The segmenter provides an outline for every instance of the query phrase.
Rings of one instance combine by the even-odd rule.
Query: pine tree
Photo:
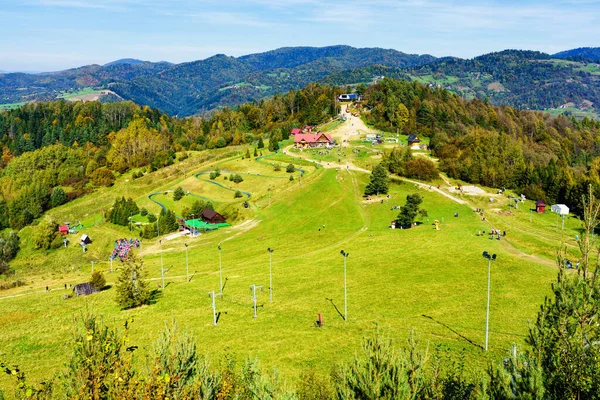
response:
[[[372,195],[387,194],[389,189],[389,182],[388,173],[386,167],[384,163],[380,163],[376,166],[375,166],[370,176],[370,180],[369,184],[365,187],[365,195]]]
[[[423,209],[418,209],[423,200],[421,196],[417,193],[415,193],[407,196],[405,205],[402,206],[400,212],[397,217],[396,221],[396,225],[405,229],[411,228],[415,220],[418,215],[425,216],[427,215],[427,211]]]
[[[148,284],[145,280],[145,273],[143,267],[143,262],[139,261],[131,254],[128,261],[124,265],[119,276],[116,288],[116,300],[118,305],[125,309],[133,308],[145,304],[149,303],[151,296],[150,290]]]
[[[178,201],[184,197],[185,196],[185,192],[179,185],[175,190],[173,194],[173,199],[174,201]]]
[[[547,398],[556,399],[561,398],[588,399],[597,398],[600,389],[600,325],[597,318],[600,313],[600,284],[597,279],[598,263],[590,259],[591,253],[595,247],[593,232],[600,224],[600,202],[594,197],[591,184],[588,188],[588,196],[583,198],[583,232],[579,241],[581,256],[581,262],[576,276],[566,272],[566,249],[560,250],[557,254],[559,269],[557,281],[552,285],[553,297],[547,298],[539,311],[536,323],[530,329],[527,342],[531,347],[530,358],[542,368]]]

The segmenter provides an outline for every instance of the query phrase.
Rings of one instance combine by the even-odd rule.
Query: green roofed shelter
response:
[[[185,223],[187,227],[192,228],[198,230],[214,230],[219,228],[216,224],[210,224],[198,219],[192,219],[190,220],[186,220]]]

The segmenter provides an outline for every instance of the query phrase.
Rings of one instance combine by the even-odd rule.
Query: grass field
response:
[[[85,95],[95,94],[99,94],[103,91],[95,89],[92,87],[87,87],[76,91],[67,91],[63,92],[55,97],[58,99],[63,99],[67,100],[73,98]]]
[[[557,272],[551,258],[563,233],[555,231],[553,215],[535,215],[531,223],[525,206],[511,215],[502,212],[506,206],[500,198],[492,207],[484,197],[469,199],[469,205],[460,205],[438,193],[407,183],[392,183],[389,197],[366,202],[361,197],[369,176],[359,172],[319,168],[310,163],[279,154],[259,161],[244,159],[223,150],[214,152],[216,158],[207,162],[201,152],[180,163],[132,181],[129,175],[121,176],[116,185],[70,203],[50,212],[57,220],[86,221],[84,232],[94,240],[85,255],[76,243],[79,235],[70,235],[72,246],[46,252],[35,250],[29,245],[33,227],[21,231],[23,249],[13,263],[19,279],[25,279],[29,285],[0,292],[1,358],[18,365],[35,379],[47,377],[67,360],[73,316],[88,306],[95,309],[109,325],[118,326],[133,316],[130,344],[139,345],[140,361],[153,344],[164,324],[174,319],[197,339],[200,352],[217,356],[227,351],[240,357],[258,357],[266,368],[277,367],[286,379],[294,379],[303,368],[312,366],[326,375],[334,362],[350,359],[364,335],[378,325],[389,330],[396,338],[405,339],[413,328],[426,345],[444,344],[457,353],[464,348],[471,364],[484,367],[489,359],[502,359],[512,343],[521,344]],[[167,286],[156,304],[122,312],[116,305],[114,288],[88,297],[63,300],[64,285],[86,282],[91,272],[91,261],[97,261],[96,269],[109,270],[108,259],[115,239],[132,236],[129,229],[104,222],[95,225],[117,196],[130,196],[151,212],[159,212],[159,207],[148,199],[149,194],[179,187],[214,200],[218,208],[240,213],[233,226],[195,237],[162,241],[162,263],[167,270]],[[420,225],[409,230],[389,230],[390,221],[398,214],[391,206],[403,204],[407,194],[421,192],[428,215]],[[241,173],[245,181],[237,185],[218,177],[219,182],[251,193],[249,209],[242,209],[242,199],[233,199],[233,193],[195,177],[196,173],[218,168]],[[154,289],[160,280],[161,254],[158,239],[144,241],[139,252]],[[492,293],[489,353],[483,352],[487,263],[481,254],[485,250],[499,255],[492,267]],[[219,244],[222,248],[223,275],[227,278],[223,299],[217,299],[217,310],[222,312],[218,326],[212,326],[212,309],[208,292],[219,289]],[[342,319],[344,283],[342,249],[351,254],[347,259],[348,321]],[[192,195],[174,203],[171,193],[155,198],[176,212],[193,201]],[[501,241],[476,236],[479,230],[489,230],[492,225],[509,232]],[[288,181],[285,164],[306,164],[303,178]],[[260,285],[258,318],[252,318],[252,302],[249,286]],[[267,248],[273,248],[273,303],[269,302],[269,259]],[[572,239],[577,232],[578,221],[567,219],[564,236]],[[193,278],[187,283],[185,242],[189,245],[187,256]],[[486,208],[486,222],[471,210],[476,206]],[[323,314],[325,325],[321,330],[313,326],[319,312]],[[114,284],[118,272],[106,272],[109,285]],[[273,172],[273,162],[282,162],[283,172]],[[443,221],[438,232],[431,225],[435,219]],[[9,382],[2,374],[0,387]]]
[[[0,104],[0,110],[9,110],[18,108],[27,103],[25,102],[21,102],[17,103],[12,103],[4,104]]]
[[[577,118],[582,118],[586,117],[594,119],[600,119],[600,114],[592,108],[587,109],[583,110],[579,108],[575,107],[566,107],[564,108],[544,109],[543,111],[552,115],[561,115],[567,113]]]

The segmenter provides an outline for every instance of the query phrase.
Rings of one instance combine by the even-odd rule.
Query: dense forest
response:
[[[530,198],[539,199],[552,203],[565,203],[572,207],[575,213],[581,213],[581,197],[590,183],[596,188],[600,188],[599,166],[600,144],[598,137],[600,122],[588,119],[579,120],[562,116],[552,117],[544,113],[517,109],[510,107],[496,107],[477,99],[470,101],[448,91],[402,80],[385,79],[367,90],[364,117],[370,124],[387,131],[410,133],[430,137],[430,147],[434,156],[439,158],[439,168],[451,177],[496,188],[505,187],[520,191]]]
[[[290,129],[305,124],[316,125],[332,118],[336,113],[335,97],[339,90],[332,87],[312,84],[301,90],[289,92],[258,103],[247,103],[235,109],[225,108],[204,117],[175,118],[149,107],[141,107],[131,102],[110,103],[102,104],[98,102],[73,103],[64,101],[30,104],[14,110],[0,112],[0,230],[8,227],[19,229],[41,216],[45,211],[90,192],[96,187],[112,185],[117,175],[132,169],[155,170],[173,163],[177,154],[192,150],[210,149],[255,142],[264,137],[275,143],[286,138]]]

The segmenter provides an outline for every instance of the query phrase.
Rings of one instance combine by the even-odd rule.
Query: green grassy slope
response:
[[[127,229],[104,223],[83,231],[95,239],[85,256],[77,245],[41,254],[27,245],[13,264],[32,285],[0,293],[3,356],[39,379],[66,362],[73,316],[86,307],[93,307],[109,324],[119,325],[132,316],[131,344],[140,345],[140,356],[149,349],[165,322],[174,319],[197,338],[202,353],[220,354],[225,351],[259,357],[267,367],[277,366],[288,377],[296,376],[300,369],[312,365],[327,374],[333,362],[351,357],[363,334],[377,325],[389,328],[394,335],[403,339],[414,328],[426,343],[445,343],[455,350],[466,349],[468,358],[481,366],[488,357],[501,358],[510,344],[521,341],[527,330],[527,321],[533,319],[557,271],[551,264],[528,260],[505,242],[475,236],[477,230],[489,228],[468,206],[461,206],[434,192],[421,189],[429,215],[423,224],[410,230],[390,230],[388,226],[398,211],[390,211],[392,205],[403,204],[405,196],[417,190],[412,184],[392,184],[389,201],[366,203],[360,197],[369,177],[362,173],[311,168],[302,180],[250,178],[242,183],[253,195],[243,223],[191,239],[163,240],[162,255],[168,285],[156,304],[121,312],[114,302],[114,288],[89,297],[62,300],[64,283],[79,283],[89,278],[92,260],[102,261],[96,268],[109,269],[106,261],[114,239],[130,236]],[[116,187],[62,206],[53,213],[58,218],[85,219],[109,207],[116,194],[135,197],[141,206],[153,207],[145,200],[150,192],[180,186],[197,194],[218,195],[191,175],[191,170],[202,171],[214,168],[214,164],[195,164],[191,160],[185,178],[179,165],[132,182],[121,181]],[[491,354],[483,354],[487,264],[481,256],[482,250],[498,253],[498,260],[492,267]],[[158,240],[144,241],[140,252],[154,288],[159,281],[161,261]],[[217,244],[222,246],[223,273],[227,280],[223,300],[217,299],[217,309],[223,313],[217,327],[213,327],[209,291],[219,289]],[[240,159],[219,163],[222,169],[278,174],[267,165]],[[348,322],[344,322],[332,304],[343,312],[343,258],[339,255],[341,248],[350,253],[348,260]],[[273,247],[274,303],[268,303],[269,270],[267,247]],[[252,319],[251,283],[265,287],[259,295],[259,318]],[[189,266],[194,275],[190,283],[185,282],[186,256],[184,242],[189,244]],[[324,315],[325,327],[319,330],[313,326],[319,312]],[[444,220],[440,231],[433,230],[433,219]],[[109,284],[113,284],[118,273],[106,273]],[[269,207],[268,185],[273,190]],[[47,294],[43,288],[48,284],[53,289]],[[241,207],[240,200],[229,207]],[[24,241],[31,232],[23,231]],[[290,161],[280,154],[279,161]]]

